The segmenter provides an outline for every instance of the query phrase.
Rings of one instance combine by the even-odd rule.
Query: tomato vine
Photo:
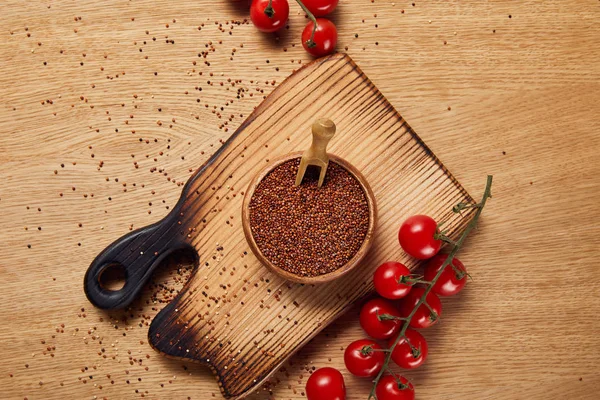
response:
[[[315,15],[305,6],[301,0],[296,0],[299,5],[306,14],[313,24],[313,26],[310,38],[306,43],[307,47],[311,48],[316,46],[316,44],[314,40],[315,33],[317,29],[317,21]]]
[[[427,296],[431,291],[433,287],[441,276],[448,265],[452,265],[455,256],[463,244],[469,234],[476,226],[480,216],[488,198],[492,198],[491,189],[493,177],[488,175],[484,193],[480,202],[475,204],[468,204],[460,203],[453,208],[453,212],[458,213],[468,208],[475,208],[476,211],[473,217],[457,241],[453,241],[442,234],[439,238],[452,246],[452,249],[436,274],[430,281],[422,282],[426,287],[422,295],[410,313],[405,317],[401,318],[403,321],[403,325],[398,335],[389,349],[384,350],[386,356],[384,360],[383,366],[373,381],[373,385],[369,395],[368,400],[373,399],[377,399],[376,392],[377,385],[384,376],[386,372],[390,372],[396,381],[397,387],[402,387],[406,386],[404,382],[398,380],[395,375],[389,369],[389,364],[392,359],[393,349],[403,340],[413,347],[406,335],[407,330],[412,319],[421,305],[424,305],[431,308],[426,301]]]

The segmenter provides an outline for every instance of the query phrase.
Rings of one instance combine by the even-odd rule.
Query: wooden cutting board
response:
[[[211,159],[189,179],[177,204],[169,215],[157,223],[127,235],[113,243],[94,260],[85,278],[86,294],[95,305],[104,308],[124,307],[130,303],[162,259],[177,249],[188,249],[197,255],[197,269],[179,295],[155,317],[149,331],[149,341],[156,350],[169,356],[201,362],[213,369],[225,398],[243,398],[255,389],[289,357],[352,304],[372,291],[371,273],[379,264],[387,260],[398,260],[413,268],[417,262],[404,254],[397,243],[397,229],[404,218],[417,213],[429,214],[439,221],[447,221],[445,226],[451,237],[456,237],[472,216],[467,212],[462,216],[452,213],[452,205],[472,199],[366,76],[347,55],[337,54],[316,61],[298,70],[273,91]],[[243,196],[253,176],[272,159],[308,147],[311,139],[310,126],[316,117],[327,117],[335,122],[338,130],[327,151],[345,159],[358,168],[369,182],[376,197],[379,217],[374,243],[364,262],[346,276],[332,282],[315,286],[288,282],[263,267],[251,252],[244,236],[241,221],[241,209]],[[126,285],[119,291],[104,290],[98,282],[105,266],[119,263],[126,271]]]

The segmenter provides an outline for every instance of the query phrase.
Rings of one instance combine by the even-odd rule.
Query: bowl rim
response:
[[[250,202],[256,189],[265,176],[275,168],[285,162],[295,158],[300,158],[304,152],[293,152],[277,158],[273,160],[256,174],[249,184],[244,196],[242,206],[242,223],[245,237],[252,251],[261,263],[280,276],[290,281],[306,284],[311,284],[329,282],[346,274],[358,265],[365,256],[370,248],[374,238],[374,234],[377,222],[377,208],[374,194],[370,186],[367,181],[357,168],[345,160],[332,154],[328,154],[330,160],[335,162],[340,165],[353,175],[362,188],[366,198],[369,211],[369,223],[366,235],[361,246],[349,261],[341,267],[335,270],[325,274],[310,277],[297,275],[276,266],[261,252],[254,238],[250,225],[250,215],[249,208]]]

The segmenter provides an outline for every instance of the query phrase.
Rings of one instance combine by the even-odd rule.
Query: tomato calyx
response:
[[[272,6],[272,0],[269,0],[269,2],[267,6],[264,11],[264,14],[268,16],[266,17],[272,18],[275,14],[275,12]]]
[[[409,337],[404,336],[405,340],[405,341],[409,346],[411,350],[412,356],[416,359],[420,357],[422,353],[422,349],[420,344],[418,348],[414,346],[408,338]]]
[[[313,42],[315,41],[311,39],[307,41],[306,40],[307,47],[312,48],[316,47],[316,42]],[[312,35],[314,36],[315,30],[317,29],[313,29],[313,31]]]
[[[466,276],[471,279],[472,279],[471,275],[463,268],[461,268],[455,265],[453,261],[451,264],[450,264],[454,273],[456,278],[459,280],[461,280]]]
[[[403,383],[400,379],[394,376],[394,378],[396,382],[396,384],[399,390],[406,390],[410,388],[410,386],[407,382],[407,384]]]
[[[430,312],[429,318],[433,324],[435,322],[439,319],[439,316],[437,312],[425,301],[423,301],[423,304],[428,308]]]
[[[465,271],[460,269],[453,265],[452,266],[453,272],[455,273],[455,277],[459,280],[462,280],[465,276],[465,275],[471,278],[471,276]]]
[[[420,346],[418,349],[415,347],[411,346],[411,348],[412,354],[415,359],[419,358],[421,354],[421,350]]]
[[[313,24],[313,27],[311,35],[309,40],[305,41],[308,48],[313,48],[317,45],[314,41],[314,39],[315,33],[317,29],[317,22],[316,18],[312,12],[303,4],[301,0],[296,0],[299,5],[306,14]]]
[[[362,347],[360,351],[361,355],[366,356],[370,355],[371,353],[375,351],[372,346],[368,345],[366,345]]]

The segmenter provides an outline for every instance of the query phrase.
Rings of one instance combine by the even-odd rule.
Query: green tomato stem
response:
[[[411,285],[417,284],[432,285],[432,282],[430,281],[425,280],[417,278],[408,278],[401,282],[402,283]]]
[[[437,273],[425,290],[425,291],[411,312],[406,318],[406,321],[390,349],[391,351],[387,355],[384,361],[384,365],[373,381],[373,385],[367,400],[373,399],[377,399],[375,392],[378,383],[388,368],[393,350],[402,338],[406,338],[405,334],[413,317],[420,306],[424,304],[427,296],[444,271],[445,267],[450,265],[456,254],[463,244],[469,234],[476,226],[479,218],[486,203],[487,199],[492,197],[491,190],[493,177],[488,174],[485,190],[481,202],[477,204],[476,211],[473,217],[458,240],[452,244],[453,248]]]
[[[452,263],[452,268],[455,275],[458,280],[462,280],[467,274],[465,270],[460,269],[453,264]]]
[[[360,351],[360,352],[363,356],[367,356],[368,355],[373,351],[375,350],[370,346],[366,345],[368,346],[363,346]]]
[[[313,27],[310,39],[306,42],[308,47],[311,48],[316,46],[316,43],[314,42],[314,38],[317,27],[317,23],[316,18],[308,9],[302,2],[301,0],[296,0],[299,5],[302,9],[307,15],[309,19],[313,22]]]
[[[391,350],[389,349],[377,349],[371,348],[370,352],[391,352]]]
[[[390,314],[378,314],[377,317],[379,321],[394,320],[399,320],[406,321],[406,318],[402,317],[395,316]]]
[[[442,233],[435,233],[434,235],[434,239],[439,240],[440,240],[453,246],[456,246],[456,242],[452,240],[452,239],[445,235],[445,232],[440,232]]]
[[[437,319],[439,317],[435,310],[434,310],[426,301],[422,303],[429,309],[430,313],[430,317],[432,320],[433,321]]]
[[[272,6],[272,0],[269,0],[269,2],[267,6],[264,11],[265,15],[266,15],[270,18],[274,18],[273,17],[275,14],[275,12]]]

